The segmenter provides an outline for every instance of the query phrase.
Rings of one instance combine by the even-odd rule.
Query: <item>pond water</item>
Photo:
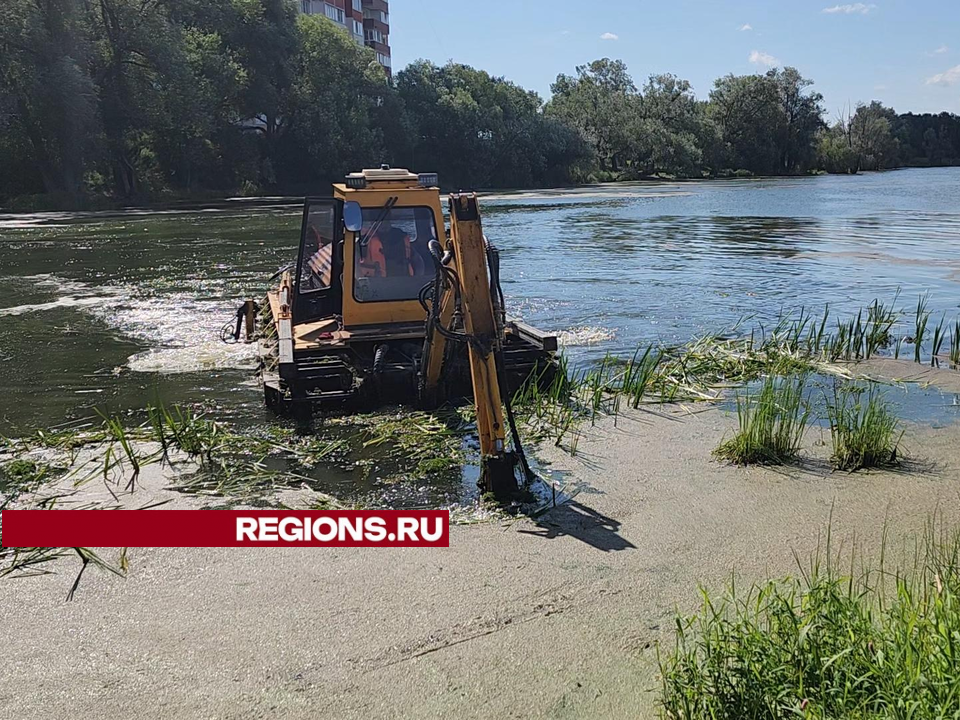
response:
[[[503,286],[513,314],[545,329],[559,332],[574,362],[587,362],[609,351],[630,351],[640,342],[681,340],[732,325],[742,318],[769,323],[783,310],[834,308],[853,311],[876,298],[891,299],[899,287],[903,305],[915,304],[918,293],[929,293],[931,309],[951,320],[960,313],[960,168],[845,176],[674,183],[639,183],[489,195],[482,200],[487,236],[502,249]],[[222,345],[218,334],[244,296],[262,294],[269,276],[292,257],[297,240],[300,209],[295,205],[238,205],[226,210],[0,216],[0,356],[4,376],[0,398],[0,435],[16,434],[90,415],[95,407],[113,411],[140,408],[152,400],[203,405],[242,422],[267,422],[253,374],[252,348]]]

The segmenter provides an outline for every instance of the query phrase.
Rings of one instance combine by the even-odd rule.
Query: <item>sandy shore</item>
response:
[[[131,551],[131,575],[125,579],[89,572],[73,604],[63,602],[76,566],[65,562],[56,576],[0,581],[0,626],[5,650],[0,682],[0,717],[32,718],[491,717],[656,717],[656,641],[671,645],[673,612],[696,608],[698,583],[717,589],[733,574],[748,582],[794,571],[794,552],[811,553],[832,512],[835,542],[876,544],[886,522],[893,536],[915,532],[938,508],[949,521],[960,515],[960,427],[909,430],[903,444],[913,460],[900,472],[831,473],[819,430],[810,431],[804,467],[786,470],[732,468],[714,462],[709,453],[736,421],[717,409],[678,419],[640,413],[589,428],[574,459],[550,448],[543,452],[555,467],[581,480],[586,487],[574,502],[535,521],[453,527],[449,550],[141,549]]]

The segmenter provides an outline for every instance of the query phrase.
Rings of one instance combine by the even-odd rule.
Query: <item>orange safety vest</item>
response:
[[[386,250],[382,241],[379,236],[374,236],[366,246],[366,258],[361,260],[360,271],[360,277],[390,277],[405,274],[411,276],[416,275],[413,263],[413,252],[409,235],[404,235],[403,242],[403,253],[401,257],[388,257],[388,255],[397,255],[396,250],[392,253]],[[397,272],[398,264],[402,269]]]

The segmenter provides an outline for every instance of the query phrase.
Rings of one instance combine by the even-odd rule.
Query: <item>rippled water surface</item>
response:
[[[930,169],[858,176],[685,183],[643,183],[487,196],[482,203],[487,235],[502,249],[505,292],[515,315],[560,334],[574,360],[585,362],[608,351],[632,350],[638,342],[683,340],[701,332],[731,325],[744,316],[768,322],[783,309],[822,308],[824,303],[853,310],[877,297],[891,298],[900,287],[904,304],[929,291],[931,309],[960,314],[960,169]],[[218,334],[243,296],[263,292],[268,276],[289,260],[298,239],[299,208],[271,206],[212,211],[75,215],[0,216],[0,358],[4,375],[0,397],[0,433],[12,434],[90,414],[94,407],[116,410],[141,407],[154,398],[214,406],[235,419],[264,420],[249,347],[221,345]]]

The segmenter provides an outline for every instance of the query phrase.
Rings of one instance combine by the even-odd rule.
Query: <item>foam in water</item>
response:
[[[230,300],[201,300],[184,293],[149,295],[132,285],[112,285],[95,287],[78,281],[68,280],[51,275],[40,275],[27,278],[36,287],[57,292],[61,296],[47,302],[0,309],[0,316],[10,316],[61,308],[81,309],[126,335],[147,345],[148,349],[130,356],[127,365],[131,371],[174,374],[236,368],[247,369],[254,367],[256,356],[255,346],[242,344],[227,345],[219,340],[219,331],[235,314],[235,308]]]
[[[40,312],[60,308],[81,308],[94,306],[102,302],[102,298],[94,297],[81,298],[71,297],[62,297],[52,301],[44,303],[30,304],[4,308],[0,308],[0,316],[16,316],[36,312]]]
[[[182,293],[176,293],[156,297],[128,297],[111,309],[97,308],[93,312],[104,321],[117,327],[125,334],[149,345],[149,349],[133,355],[128,360],[128,367],[135,372],[149,372],[173,374],[235,368],[247,369],[253,367],[256,356],[255,345],[225,344],[218,339],[221,327],[235,316],[235,309],[228,300],[200,300]]]
[[[561,331],[558,335],[558,340],[561,346],[566,347],[592,346],[615,339],[616,334],[612,329],[584,325],[574,327]]]

